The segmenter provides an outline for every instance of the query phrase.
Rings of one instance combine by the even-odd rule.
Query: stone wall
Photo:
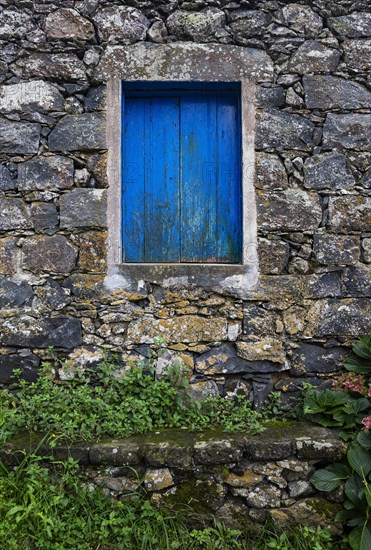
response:
[[[133,0],[128,2],[89,0],[40,1],[0,0],[0,384],[11,385],[13,368],[20,368],[28,380],[34,379],[50,345],[71,364],[81,365],[99,360],[103,349],[118,353],[120,361],[146,356],[157,335],[166,338],[168,350],[162,362],[180,360],[194,372],[191,379],[196,394],[246,395],[258,408],[271,390],[280,390],[287,402],[305,381],[322,386],[336,372],[353,338],[371,331],[370,293],[371,231],[370,225],[371,105],[370,77],[371,17],[368,0],[314,0],[310,2],[199,0],[189,1]],[[256,150],[255,183],[257,198],[259,277],[255,286],[243,292],[231,288],[215,291],[206,284],[166,286],[154,283],[150,276],[135,287],[111,290],[105,284],[107,248],[106,195],[110,183],[106,168],[106,79],[110,60],[129,72],[132,66],[120,52],[147,42],[159,45],[188,42],[192,62],[192,44],[235,46],[245,59],[265,59],[265,67],[257,81],[255,146]],[[156,62],[149,48],[143,50],[143,66]]]
[[[341,525],[333,519],[341,508],[342,490],[319,494],[308,481],[316,467],[341,459],[345,445],[326,429],[309,425],[292,423],[268,428],[266,432],[257,436],[242,434],[232,435],[210,431],[191,434],[180,430],[168,430],[125,439],[95,443],[83,443],[66,447],[60,444],[51,450],[34,441],[30,447],[36,446],[38,455],[49,457],[52,452],[56,460],[65,460],[69,455],[77,460],[88,487],[100,487],[107,496],[124,499],[134,491],[141,491],[156,507],[170,507],[187,513],[192,526],[217,518],[232,527],[242,528],[252,522],[262,523],[268,518],[278,525],[295,524],[326,527],[334,534],[341,534]],[[24,458],[23,447],[17,437],[15,442],[6,445],[0,452],[0,457],[7,465],[14,465]],[[26,447],[31,445],[28,437]]]

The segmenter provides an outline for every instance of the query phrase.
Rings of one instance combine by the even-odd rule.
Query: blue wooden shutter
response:
[[[237,263],[241,261],[241,142],[239,116],[239,98],[236,91],[196,90],[154,90],[143,92],[129,92],[124,95],[123,118],[123,244],[124,262],[168,262]]]

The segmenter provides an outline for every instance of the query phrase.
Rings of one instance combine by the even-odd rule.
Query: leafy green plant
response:
[[[199,429],[219,426],[228,431],[248,430],[254,434],[264,430],[261,424],[261,415],[251,409],[249,400],[240,398],[234,401],[218,397],[198,401],[192,398],[189,384],[182,368],[175,365],[159,378],[155,377],[154,357],[149,364],[140,363],[131,367],[123,375],[119,374],[115,358],[107,358],[96,368],[81,372],[76,369],[74,376],[62,382],[51,374],[57,370],[54,363],[44,364],[44,370],[36,382],[28,383],[20,380],[19,391],[15,394],[5,391],[0,395],[0,425],[3,430],[3,440],[20,431],[51,433],[55,436],[73,439],[95,439],[103,436],[118,437],[125,437],[135,433],[144,433],[158,429],[186,427],[190,429]]]
[[[319,392],[312,390],[308,391],[304,399],[304,412],[314,421],[326,426],[336,429],[340,437],[350,442],[344,463],[331,465],[323,469],[317,470],[310,480],[316,488],[322,491],[332,491],[344,484],[344,510],[339,513],[336,519],[352,528],[349,534],[349,545],[355,550],[369,550],[371,543],[371,409],[370,399],[371,395],[370,379],[371,371],[371,337],[362,337],[352,348],[353,353],[346,361],[344,366],[350,374],[341,375],[334,385],[335,389]]]

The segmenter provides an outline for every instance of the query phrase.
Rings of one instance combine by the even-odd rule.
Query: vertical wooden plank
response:
[[[145,182],[144,177],[145,155],[144,141],[145,127],[145,107],[147,100],[143,98],[135,98],[125,97],[123,123],[124,127],[123,144],[123,159],[122,182],[123,190],[122,197],[123,227],[123,240],[124,262],[141,262],[145,260],[144,249],[144,225],[145,215],[144,204]]]
[[[217,99],[217,145],[218,155],[217,178],[218,183],[216,220],[217,228],[216,238],[217,246],[217,258],[219,263],[237,263],[241,262],[242,218],[241,160],[241,145],[238,102],[237,96],[231,95],[220,95]]]
[[[216,107],[215,98],[205,95],[197,94],[181,96],[180,110],[181,140],[181,262],[216,262],[216,221],[215,217],[216,207]]]
[[[145,192],[145,262],[180,262],[179,201],[179,97],[164,97],[153,97],[147,105],[146,118],[145,149],[146,153],[145,174],[146,187]]]

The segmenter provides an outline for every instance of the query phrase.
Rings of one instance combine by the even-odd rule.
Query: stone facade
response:
[[[63,358],[78,355],[94,362],[103,349],[117,353],[121,362],[141,357],[158,336],[165,337],[171,358],[182,361],[192,370],[191,381],[197,393],[245,394],[258,408],[270,390],[281,390],[283,401],[288,403],[305,381],[323,387],[339,367],[354,337],[370,332],[371,220],[370,216],[371,116],[370,66],[371,26],[368,0],[259,1],[253,2],[221,0],[159,1],[40,0],[26,3],[2,0],[0,16],[0,384],[11,384],[13,368],[20,368],[28,379],[34,378],[51,345]],[[129,79],[152,74],[188,75],[193,66],[225,68],[221,78],[229,79],[227,57],[232,56],[246,78],[256,82],[255,111],[255,179],[259,265],[257,282],[248,289],[238,287],[238,279],[231,277],[228,285],[219,286],[204,268],[192,284],[192,270],[185,284],[168,276],[166,285],[158,283],[155,271],[145,268],[139,283],[122,288],[104,285],[107,269],[107,191],[111,183],[106,167],[106,87],[109,77],[126,74]],[[166,64],[159,66],[158,51],[168,52]]]
[[[268,428],[263,434],[257,435],[216,433],[212,431],[191,433],[180,430],[169,430],[107,442],[87,443],[64,446],[60,443],[52,449],[35,444],[37,454],[49,457],[51,452],[57,460],[62,460],[71,455],[77,460],[88,487],[100,487],[107,496],[120,499],[131,498],[134,490],[141,490],[156,507],[192,511],[189,521],[193,527],[216,518],[233,528],[244,528],[250,523],[262,523],[269,518],[279,527],[298,524],[316,527],[320,525],[329,529],[332,534],[341,534],[341,524],[335,521],[335,515],[341,509],[342,489],[327,493],[318,493],[309,481],[317,466],[325,462],[330,463],[342,458],[345,447],[328,429],[297,423],[290,423]],[[8,443],[0,452],[0,457],[6,464],[14,465],[25,456],[18,437],[16,443]]]

